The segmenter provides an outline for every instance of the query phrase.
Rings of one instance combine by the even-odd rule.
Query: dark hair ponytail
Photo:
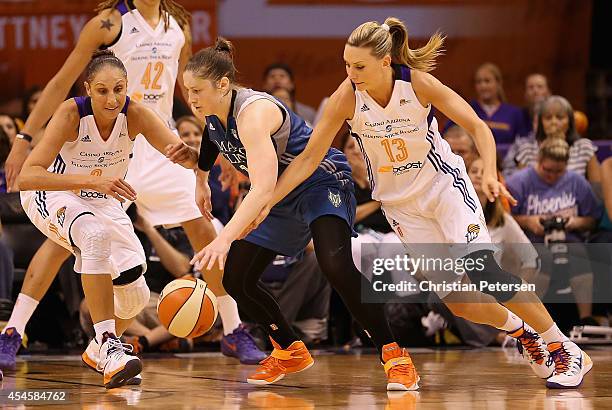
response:
[[[234,65],[233,59],[234,47],[230,41],[219,36],[215,41],[215,45],[203,49],[194,54],[190,59],[185,67],[185,71],[191,71],[198,77],[213,81],[217,81],[226,76],[231,83],[235,84],[237,71]]]
[[[124,65],[120,59],[110,50],[97,50],[93,53],[92,57],[85,70],[85,78],[87,82],[91,82],[96,73],[101,70],[104,66],[109,65],[115,67],[119,69],[123,72],[124,76],[127,77],[127,71]]]

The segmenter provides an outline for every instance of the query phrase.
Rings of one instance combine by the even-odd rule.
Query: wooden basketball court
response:
[[[386,392],[383,370],[374,354],[339,355],[321,351],[315,352],[316,365],[305,372],[287,377],[275,385],[262,388],[246,384],[245,377],[256,367],[242,365],[217,353],[200,353],[165,356],[145,356],[142,386],[107,390],[102,387],[102,377],[82,365],[79,356],[20,356],[16,372],[6,372],[3,381],[1,407],[6,408],[52,407],[59,409],[114,409],[125,408],[166,409],[316,409],[320,408],[379,409],[592,409],[612,408],[612,347],[595,347],[587,350],[594,362],[594,367],[579,390],[547,390],[543,381],[535,377],[515,349],[448,350],[410,349],[421,376],[420,392]],[[67,392],[65,401],[48,402],[40,401],[13,403],[5,397],[12,390],[34,390],[62,389]]]

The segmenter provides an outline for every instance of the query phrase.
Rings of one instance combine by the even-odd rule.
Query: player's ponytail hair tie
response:
[[[380,27],[387,32],[391,31],[390,30],[389,24],[388,26],[386,23],[383,23]]]

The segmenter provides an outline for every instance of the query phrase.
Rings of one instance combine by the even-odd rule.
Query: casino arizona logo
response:
[[[480,230],[480,228],[478,224],[469,224],[467,228],[467,232],[465,236],[468,244],[474,240],[478,237]]]

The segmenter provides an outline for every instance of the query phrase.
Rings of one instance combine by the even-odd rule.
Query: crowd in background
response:
[[[566,302],[548,306],[556,321],[566,330],[577,324],[608,325],[608,303],[601,303],[612,287],[611,259],[601,264],[588,262],[595,259],[586,243],[612,243],[612,158],[606,158],[595,143],[585,137],[588,123],[584,114],[573,109],[571,103],[551,90],[546,77],[535,72],[525,78],[525,100],[522,107],[506,101],[500,67],[486,62],[476,70],[474,77],[476,99],[469,103],[490,128],[498,145],[499,177],[518,201],[515,207],[502,198],[489,203],[481,188],[483,164],[472,139],[459,125],[449,122],[440,130],[454,153],[461,156],[481,202],[493,241],[500,245],[499,259],[504,268],[538,285],[541,298]],[[368,342],[320,271],[313,249],[310,245],[297,257],[277,257],[262,278],[262,282],[276,297],[283,312],[307,344],[326,343],[349,348]],[[41,235],[34,229],[11,228],[12,225],[29,225],[28,217],[19,218],[17,193],[7,194],[3,168],[14,139],[40,96],[41,87],[34,87],[24,94],[22,113],[18,116],[0,113],[0,219],[0,252],[0,321],[9,309],[23,279],[22,273],[40,241],[15,235]],[[389,303],[387,311],[390,322],[399,339],[407,344],[424,345],[461,343],[478,346],[504,343],[504,334],[486,326],[473,324],[452,316],[432,294],[411,304],[411,295],[397,295],[406,303]],[[59,276],[27,328],[31,346],[71,347],[84,344],[93,331],[86,306],[82,304],[78,276],[69,272]],[[353,239],[353,255],[358,268],[376,257],[387,257],[390,248],[381,245],[399,243],[376,201],[372,200],[365,162],[353,138],[346,132],[336,138],[336,145],[344,151],[352,168],[358,207],[354,226],[360,237]],[[147,255],[148,269],[145,276],[151,292],[159,293],[168,282],[185,275],[199,275],[188,262],[193,253],[181,226],[151,226],[133,206],[128,210]],[[124,336],[140,351],[165,350],[190,350],[202,343],[217,343],[221,336],[218,326],[198,340],[177,340],[158,321],[154,302],[144,309]],[[326,100],[316,109],[298,101],[292,68],[282,63],[268,65],[263,75],[262,88],[305,119],[309,125],[315,127]],[[214,166],[210,177],[215,225],[218,230],[227,222],[248,191],[249,181],[243,177],[235,186],[225,189],[219,180],[220,166]],[[190,146],[199,147],[203,131],[202,126],[177,99],[175,110],[176,127],[181,138]],[[558,244],[572,244],[565,248],[566,261],[562,264]],[[70,271],[70,261],[64,270]]]

